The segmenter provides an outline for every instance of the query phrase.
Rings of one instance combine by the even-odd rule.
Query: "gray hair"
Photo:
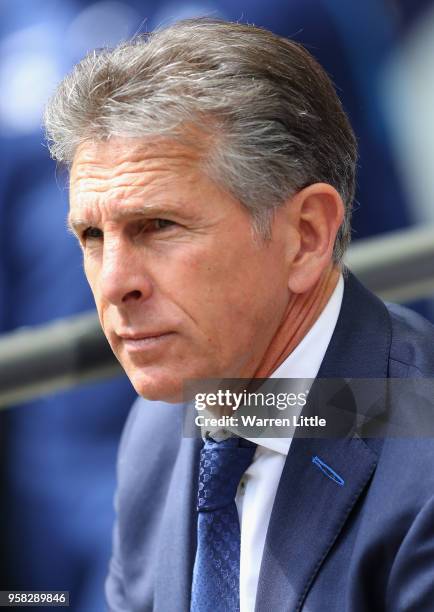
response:
[[[252,214],[255,226],[264,237],[268,236],[274,210],[298,191],[315,182],[328,182],[338,191],[345,205],[346,215],[336,239],[334,258],[340,260],[350,239],[350,219],[354,194],[357,151],[355,137],[329,78],[321,67],[301,45],[256,27],[206,18],[181,21],[147,35],[138,36],[113,48],[91,52],[62,81],[46,109],[45,120],[48,144],[53,158],[70,166],[77,148],[82,142],[118,136],[136,137],[164,135],[180,138],[187,133],[186,126],[193,126],[213,139],[204,160],[206,171],[240,201]]]

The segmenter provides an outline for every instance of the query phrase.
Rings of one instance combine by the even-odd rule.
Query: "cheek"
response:
[[[94,297],[97,307],[99,302],[98,289],[98,282],[97,284],[98,275],[96,271],[89,266],[85,264],[84,267],[85,276]]]
[[[104,324],[103,317],[104,307],[100,293],[99,288],[99,267],[97,262],[84,257],[83,264],[84,271],[85,275],[93,296],[102,327],[104,328]]]
[[[94,291],[95,281],[98,271],[97,262],[83,252],[83,267],[86,278],[93,292]]]
[[[212,343],[222,341],[232,343],[251,334],[251,327],[264,323],[264,312],[268,313],[270,288],[267,284],[272,281],[268,269],[250,255],[246,256],[245,251],[231,244],[220,248],[210,248],[198,250],[194,252],[188,251],[182,254],[178,253],[172,264],[168,261],[168,276],[165,283],[171,299],[199,325]]]

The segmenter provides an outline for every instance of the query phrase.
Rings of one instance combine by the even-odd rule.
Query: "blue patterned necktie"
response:
[[[219,442],[207,438],[201,451],[200,460],[197,510],[198,514],[197,548],[193,574],[191,612],[239,612],[240,527],[235,498],[237,488],[241,477],[252,461],[256,445],[242,438],[232,437]]]

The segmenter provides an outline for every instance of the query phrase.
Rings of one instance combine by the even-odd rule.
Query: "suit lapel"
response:
[[[270,610],[274,612],[292,612],[299,610],[321,564],[337,537],[358,497],[368,482],[376,466],[376,455],[359,439],[328,440],[298,439],[293,440],[279,486],[266,539],[257,594],[256,611]],[[345,483],[339,484],[328,476],[312,461],[318,458],[322,465],[332,469]]]
[[[306,596],[323,562],[338,536],[358,498],[368,483],[376,467],[378,441],[371,443],[352,436],[335,439],[312,439],[296,437],[292,442],[279,485],[271,516],[264,549],[256,601],[256,612],[271,609],[275,612],[293,612],[301,609]],[[338,322],[317,378],[387,378],[391,335],[389,315],[384,305],[368,291],[350,274],[346,281],[343,301]],[[308,402],[306,412],[312,409]]]
[[[187,438],[183,437],[180,444],[180,448],[173,472],[169,488],[161,526],[161,545],[157,555],[154,612],[167,612],[167,610],[177,610],[177,612],[188,612],[190,608],[191,584],[191,579],[196,547],[196,529],[197,517],[195,508],[196,504],[199,458],[202,440],[197,438]]]

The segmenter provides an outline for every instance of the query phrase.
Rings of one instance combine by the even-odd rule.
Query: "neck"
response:
[[[290,298],[281,322],[265,354],[254,375],[255,378],[267,378],[277,369],[296,347],[313,326],[331,297],[339,279],[340,269],[335,266],[330,265],[323,274],[317,284],[310,290],[302,294],[293,294]]]

